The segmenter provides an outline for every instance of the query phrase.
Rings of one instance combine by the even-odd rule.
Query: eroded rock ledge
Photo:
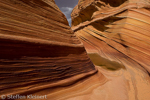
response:
[[[149,43],[149,28],[150,24],[149,19],[150,10],[149,9],[149,0],[79,0],[79,2],[71,14],[72,18],[72,30],[71,30],[65,17],[56,5],[54,0],[0,0],[0,95],[7,95],[14,94],[27,95],[31,94],[36,95],[47,95],[47,100],[149,100],[150,96],[150,81],[149,74],[150,70],[149,63],[150,48]]]
[[[102,57],[110,59],[109,58],[109,56],[117,56],[116,55],[116,53],[120,53],[117,55],[123,55],[133,60],[142,66],[149,74],[150,72],[150,66],[149,62],[150,56],[150,43],[149,45],[150,39],[149,40],[150,34],[150,29],[149,31],[150,22],[149,20],[150,16],[150,4],[148,0],[119,0],[121,1],[113,0],[79,0],[79,1],[78,5],[74,8],[72,14],[71,13],[72,21],[72,28],[76,34],[83,42],[88,53],[89,52],[96,52],[92,50],[96,50]],[[107,47],[108,51],[106,53],[105,44],[108,48]],[[109,53],[108,57],[105,56]],[[109,48],[111,48],[109,51],[108,47]]]
[[[74,83],[82,78],[86,77],[93,74],[97,72],[93,64],[90,60],[86,53],[82,43],[78,40],[69,26],[66,18],[56,5],[54,0],[0,0],[0,95],[15,94],[34,94],[38,92],[56,87],[62,86],[66,86]],[[45,96],[50,92],[44,92]]]
[[[99,66],[99,70],[105,77],[109,81],[105,83],[105,84],[93,89],[89,94],[84,95],[76,97],[71,97],[73,98],[68,100],[74,99],[81,100],[136,100],[146,100],[149,98],[150,80],[149,76],[150,70],[150,62],[149,64],[150,56],[150,28],[149,30],[150,24],[150,0],[79,0],[78,4],[73,10],[71,15],[72,19],[72,29],[80,40],[82,41],[88,54],[95,65]]]

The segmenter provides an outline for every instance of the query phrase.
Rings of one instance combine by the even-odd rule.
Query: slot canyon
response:
[[[150,0],[78,0],[78,4],[73,8],[71,15],[72,22],[70,27],[66,17],[55,3],[55,0],[0,0],[0,98],[4,100],[15,100],[19,99],[28,100],[149,100],[150,98],[150,23]],[[32,95],[34,96],[27,96]]]

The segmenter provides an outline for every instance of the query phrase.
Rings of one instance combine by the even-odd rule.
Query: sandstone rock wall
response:
[[[73,97],[68,100],[75,100],[73,99],[80,100],[147,100],[149,97],[150,91],[150,80],[149,76],[150,70],[150,62],[149,64],[150,56],[150,29],[149,31],[150,23],[150,0],[79,0],[78,4],[73,10],[71,15],[72,19],[72,29],[78,37],[83,43],[89,56],[93,62],[98,68],[100,72],[104,75],[106,80],[109,80],[105,84],[101,85],[99,83],[99,87],[94,88],[89,92],[81,96]],[[97,85],[93,83],[91,87]],[[101,83],[103,82],[98,82]]]
[[[55,87],[64,86],[72,84],[76,81],[84,77],[94,74],[96,70],[93,64],[90,60],[86,53],[82,43],[78,40],[69,26],[66,18],[56,5],[54,0],[0,0],[0,95],[15,94],[32,94]],[[44,92],[45,95],[50,92]]]
[[[0,0],[0,95],[8,95],[12,94],[27,95],[31,94],[36,95],[47,95],[47,100],[149,100],[150,96],[150,80],[149,76],[150,68],[149,64],[150,54],[149,38],[150,14],[150,7],[149,0],[79,0],[78,4],[71,13],[72,21],[72,31],[65,17],[56,5],[54,0]],[[96,68],[94,67],[93,63],[95,64]]]
[[[119,54],[117,55],[123,55],[133,60],[138,63],[143,67],[150,73],[150,67],[149,63],[150,55],[150,46],[149,42],[150,32],[149,28],[150,24],[149,20],[150,18],[150,9],[149,11],[150,4],[148,0],[133,0],[119,1],[115,0],[111,1],[107,0],[80,0],[78,6],[75,7],[72,13],[72,28],[76,34],[83,42],[88,52],[96,52],[91,50],[96,50],[100,55],[108,59],[111,56],[116,56],[115,52]],[[105,50],[108,49],[107,51]]]

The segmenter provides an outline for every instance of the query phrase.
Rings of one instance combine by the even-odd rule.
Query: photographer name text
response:
[[[21,95],[18,94],[14,95],[1,95],[1,99],[3,100],[8,99],[12,100],[10,99],[36,99],[34,100],[39,99],[47,99],[47,95],[31,95],[33,94],[27,95]]]

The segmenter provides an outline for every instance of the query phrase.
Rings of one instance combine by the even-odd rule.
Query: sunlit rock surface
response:
[[[83,45],[74,34],[69,26],[66,18],[56,5],[54,0],[0,0],[0,95],[14,95],[18,94],[23,95],[35,94],[42,95],[47,95],[47,96],[48,100],[55,100],[50,98],[53,96],[48,96],[56,88],[70,85],[76,82],[97,72],[93,64],[85,51]]]
[[[45,100],[149,100],[150,96],[150,80],[149,76],[150,70],[149,62],[150,58],[150,50],[149,41],[150,33],[149,35],[150,17],[149,0],[79,0],[78,4],[71,13],[72,21],[72,31],[65,17],[56,5],[54,0],[0,0],[0,95],[17,95],[15,94],[24,95],[46,95],[47,99]],[[39,98],[33,99],[28,97],[28,100],[42,100]],[[86,48],[87,54],[85,51]]]
[[[90,85],[89,89],[92,88],[90,92],[86,92],[79,96],[73,97],[67,100],[148,100],[150,97],[150,80],[149,76],[150,72],[150,27],[150,0],[79,0],[78,4],[73,10],[71,15],[72,19],[72,29],[80,40],[81,40],[84,45],[89,56],[95,65],[103,75],[107,81],[105,84],[100,85],[101,82],[97,80],[99,86],[95,87],[94,82]]]

